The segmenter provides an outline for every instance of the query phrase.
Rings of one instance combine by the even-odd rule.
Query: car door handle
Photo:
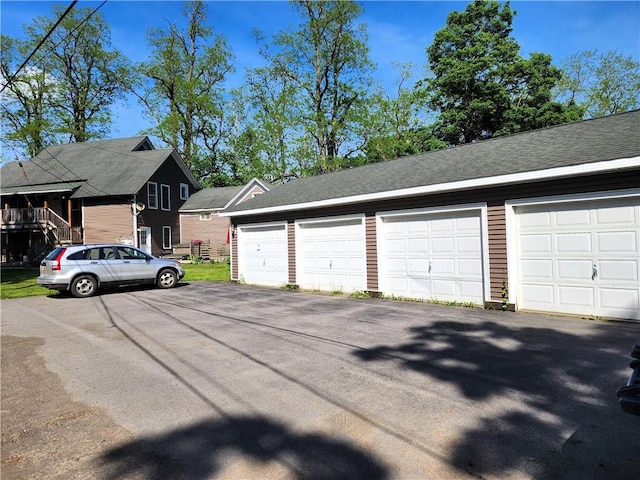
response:
[[[96,261],[91,261],[90,264],[98,264],[98,262]]]
[[[123,263],[127,263],[127,264],[131,262],[127,260],[126,260],[124,261],[123,262]]]

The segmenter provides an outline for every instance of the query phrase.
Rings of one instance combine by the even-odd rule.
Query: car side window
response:
[[[146,255],[142,252],[136,249],[129,247],[118,247],[118,251],[121,259],[146,259]]]
[[[72,254],[68,256],[68,260],[75,260],[73,261],[81,260],[85,260],[90,257],[89,256],[91,250],[87,249],[77,252]]]

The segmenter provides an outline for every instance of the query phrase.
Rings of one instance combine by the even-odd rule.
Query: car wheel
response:
[[[169,288],[174,287],[177,283],[177,276],[174,271],[169,269],[165,269],[160,272],[157,279],[157,286],[160,288]]]
[[[81,275],[75,279],[72,283],[70,291],[73,296],[81,298],[88,297],[94,295],[97,289],[97,283],[95,279],[91,276],[87,275]]]

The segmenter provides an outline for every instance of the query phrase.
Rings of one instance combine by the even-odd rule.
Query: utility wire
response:
[[[2,89],[0,89],[0,94],[9,86],[20,72],[26,65],[57,27],[68,14],[76,4],[78,0],[74,0],[68,7],[58,20],[41,40],[39,43],[22,64],[16,71],[9,79],[6,84],[2,86]]]

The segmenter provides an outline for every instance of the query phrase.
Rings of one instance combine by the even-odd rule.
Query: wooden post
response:
[[[67,207],[68,223],[70,227],[72,224],[72,201],[69,197],[69,199],[67,199]]]

